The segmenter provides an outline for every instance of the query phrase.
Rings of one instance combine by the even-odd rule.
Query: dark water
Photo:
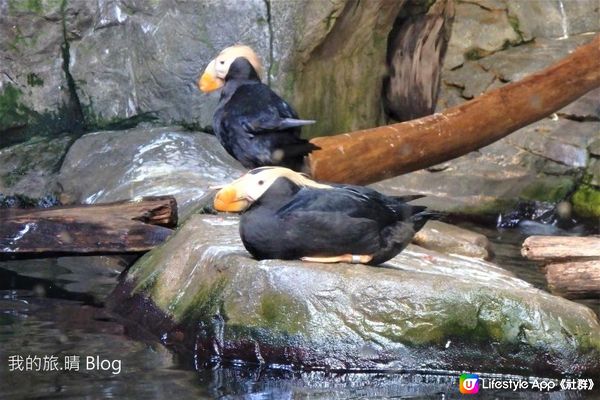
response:
[[[232,366],[196,371],[192,360],[182,358],[138,327],[107,311],[101,301],[111,292],[125,263],[106,258],[83,258],[0,262],[0,399],[98,399],[102,398],[191,399],[449,399],[466,398],[458,390],[458,375],[454,373],[438,374],[400,374],[396,373],[336,374],[321,372],[296,373],[284,370],[262,370],[245,366]],[[540,288],[545,288],[544,277],[536,265],[521,258],[518,251],[525,235],[514,229],[501,231],[463,222],[466,227],[485,233],[493,242],[496,262]],[[526,392],[496,391],[488,389],[471,398],[481,399],[565,399],[598,398],[599,392]],[[50,370],[50,361],[44,366],[43,357],[56,357],[56,367],[65,369],[65,357],[79,356],[79,370]],[[32,368],[39,367],[40,371],[11,371],[9,360],[29,356]],[[598,313],[600,301],[588,302]],[[96,366],[98,359],[105,370],[99,370]],[[94,363],[88,365],[87,356],[92,356]],[[39,357],[39,364],[34,364],[35,356]],[[600,378],[595,383],[600,386]]]

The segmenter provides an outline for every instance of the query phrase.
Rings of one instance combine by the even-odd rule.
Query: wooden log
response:
[[[439,113],[416,120],[332,136],[315,138],[310,141],[322,149],[309,154],[308,161],[311,175],[319,180],[360,184],[367,184],[440,163],[463,155],[492,143],[518,129],[545,117],[558,110],[589,91],[600,86],[600,34],[589,43],[582,46],[557,63],[522,80],[485,93],[477,98]]]
[[[177,225],[177,208],[175,199],[171,196],[144,198],[139,200],[91,205],[68,206],[45,209],[10,209],[0,210],[0,258],[42,257],[52,255],[79,255],[133,253],[145,252],[162,243],[173,231],[169,228]]]
[[[583,237],[561,236],[531,236],[526,239],[522,245],[521,254],[525,257],[531,260],[542,261],[547,261],[561,259],[571,259],[600,258],[600,237],[594,236]]]
[[[549,290],[553,293],[569,299],[587,299],[600,297],[600,258],[594,260],[553,263],[546,266],[546,277],[548,284]]]

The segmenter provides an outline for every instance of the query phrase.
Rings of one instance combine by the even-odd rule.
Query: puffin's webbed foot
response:
[[[307,262],[330,263],[340,263],[365,264],[372,260],[373,256],[369,255],[362,255],[346,254],[342,254],[344,255],[329,257],[302,257],[301,260]]]

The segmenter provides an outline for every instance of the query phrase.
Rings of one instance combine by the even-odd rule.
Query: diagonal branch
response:
[[[486,93],[470,101],[436,114],[411,121],[326,137],[315,138],[311,142],[322,148],[309,156],[310,173],[317,179],[335,182],[367,184],[437,164],[460,156],[490,144],[525,126],[550,115],[589,91],[600,86],[600,35],[596,35],[591,42],[578,48],[571,54],[555,64],[522,80]]]

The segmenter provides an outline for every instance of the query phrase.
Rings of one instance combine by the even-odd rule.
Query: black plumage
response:
[[[240,225],[240,235],[246,249],[257,259],[297,259],[305,257],[332,257],[348,254],[373,256],[368,264],[377,265],[389,260],[404,249],[418,230],[423,226],[429,215],[424,207],[411,205],[406,202],[423,196],[390,197],[368,188],[350,185],[334,185],[327,188],[318,188],[298,185],[286,177],[278,177],[272,184],[241,216]]]
[[[245,167],[250,169],[265,166],[282,166],[298,171],[303,170],[303,157],[318,147],[300,137],[300,127],[315,121],[299,120],[297,114],[290,105],[260,81],[259,76],[246,58],[238,57],[231,64],[226,76],[218,107],[213,118],[213,126],[215,134],[228,153],[238,160]]]

